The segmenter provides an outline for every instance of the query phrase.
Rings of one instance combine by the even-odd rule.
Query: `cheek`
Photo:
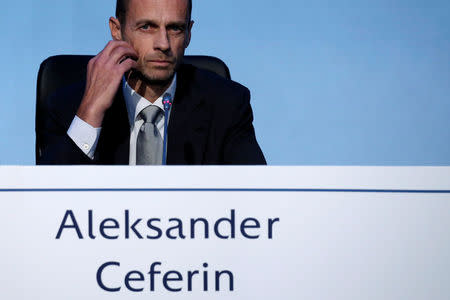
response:
[[[184,52],[186,48],[186,40],[183,36],[183,38],[178,38],[173,40],[172,44],[172,48],[174,52],[176,52],[178,55],[182,55]]]
[[[140,44],[135,42],[129,42],[130,44],[138,54],[139,56],[139,58],[141,58],[143,54],[142,48]]]
[[[133,47],[138,54],[139,55],[139,59],[140,61],[144,61],[147,56],[151,53],[151,45],[150,43],[145,41],[146,40],[140,40],[139,42],[135,43],[134,43]]]
[[[144,39],[138,35],[134,34],[130,34],[132,35],[129,35],[127,41],[133,48],[137,53],[139,57],[139,60],[142,60],[145,56],[147,52],[148,48],[148,42],[144,41],[146,40]]]

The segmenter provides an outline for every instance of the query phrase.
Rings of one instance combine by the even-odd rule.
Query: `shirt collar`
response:
[[[122,82],[122,89],[125,101],[128,114],[128,119],[131,127],[133,127],[137,117],[142,110],[151,105],[155,105],[159,107],[164,111],[162,100],[164,94],[169,93],[172,97],[173,100],[175,97],[177,78],[177,74],[175,73],[173,80],[168,88],[153,104],[149,101],[140,95],[133,89],[129,86],[124,75]]]

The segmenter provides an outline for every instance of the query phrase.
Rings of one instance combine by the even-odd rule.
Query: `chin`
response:
[[[174,70],[168,70],[154,69],[150,71],[148,70],[141,72],[146,80],[150,83],[155,84],[165,84],[172,80],[175,72]]]

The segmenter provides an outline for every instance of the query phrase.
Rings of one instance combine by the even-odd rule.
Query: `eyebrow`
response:
[[[145,24],[148,24],[156,27],[160,27],[159,26],[155,21],[148,19],[143,19],[139,20],[135,23],[136,25],[137,26]],[[187,27],[186,21],[174,21],[167,24],[166,23],[166,27],[176,26],[183,27],[183,28]]]

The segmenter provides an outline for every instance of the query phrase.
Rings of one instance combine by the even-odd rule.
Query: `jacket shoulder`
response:
[[[206,101],[212,101],[216,104],[220,105],[221,104],[229,105],[236,101],[241,101],[246,98],[250,99],[250,92],[248,88],[241,84],[232,80],[224,78],[213,72],[195,67],[191,65],[183,65],[183,74],[191,79],[190,86],[196,93],[204,96]]]

